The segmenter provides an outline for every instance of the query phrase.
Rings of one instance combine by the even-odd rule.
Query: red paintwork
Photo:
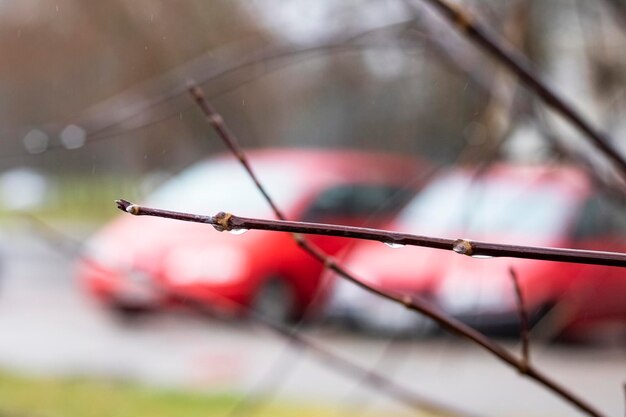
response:
[[[266,278],[277,276],[286,279],[295,291],[301,311],[312,303],[319,284],[322,265],[298,247],[289,234],[259,231],[251,231],[239,236],[218,232],[209,226],[150,217],[136,217],[122,214],[98,233],[95,240],[106,244],[109,250],[121,258],[129,257],[132,267],[146,272],[162,287],[227,310],[232,309],[232,301],[245,306],[249,305],[256,290]],[[294,175],[294,168],[305,178],[298,190],[299,194],[292,207],[281,207],[288,219],[299,219],[303,212],[319,194],[330,186],[342,184],[381,184],[402,185],[423,173],[425,164],[415,159],[396,155],[350,151],[290,150],[260,150],[248,152],[252,167],[260,161],[286,167],[285,175]],[[168,269],[166,260],[174,250],[203,248],[203,261],[215,263],[216,268],[232,266],[219,264],[226,261],[222,253],[225,246],[236,251],[241,260],[237,263],[241,269],[236,278],[220,285],[194,282],[180,284],[171,276],[177,272]],[[127,272],[116,271],[116,265],[99,266],[88,260],[79,263],[78,276],[88,291],[105,302],[114,303],[136,285],[128,281]],[[348,243],[348,239],[311,236],[311,240],[333,255]],[[334,223],[363,224],[365,219],[326,219]],[[168,304],[167,297],[158,297],[157,303],[161,306]],[[232,155],[224,155],[215,159],[232,159]],[[220,252],[213,258],[214,252]]]
[[[378,242],[360,242],[345,260],[345,267],[372,284],[389,291],[419,294],[436,302],[442,297],[445,280],[456,279],[452,287],[457,294],[463,297],[464,285],[480,286],[484,291],[501,296],[501,302],[507,307],[491,310],[487,307],[470,312],[476,316],[484,314],[483,322],[488,321],[491,313],[511,315],[516,320],[516,302],[509,269],[513,267],[517,273],[525,299],[526,308],[532,312],[544,306],[556,305],[554,317],[555,325],[570,333],[604,321],[616,321],[626,324],[626,270],[622,268],[572,264],[509,258],[487,259],[475,259],[450,252],[425,248],[411,247],[392,249]],[[591,240],[574,241],[571,235],[584,201],[592,195],[593,191],[590,180],[581,171],[568,167],[551,168],[531,166],[517,166],[497,165],[483,174],[486,179],[498,179],[510,183],[512,187],[534,187],[547,184],[555,184],[566,194],[575,214],[568,219],[568,230],[564,234],[552,236],[540,240],[524,241],[517,236],[508,235],[484,236],[464,236],[462,231],[445,237],[456,238],[473,238],[477,240],[505,243],[527,244],[537,246],[564,247],[622,252],[626,252],[626,236],[604,236]],[[402,228],[395,220],[387,228],[403,232]],[[472,175],[472,170],[455,170],[454,174],[463,173],[468,176]]]

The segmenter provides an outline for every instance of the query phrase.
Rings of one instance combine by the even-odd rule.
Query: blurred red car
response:
[[[114,309],[128,313],[166,305],[175,302],[152,287],[154,283],[180,298],[181,293],[225,312],[233,310],[233,302],[240,306],[253,308],[277,320],[299,317],[314,301],[320,282],[321,264],[298,247],[289,234],[259,231],[251,231],[241,236],[217,232],[210,226],[156,218],[121,215],[89,241],[85,258],[79,265],[79,278],[88,291]],[[350,151],[292,150],[260,150],[248,152],[253,169],[288,219],[359,225],[388,221],[415,192],[415,180],[423,176],[425,164],[413,158],[387,154]],[[244,216],[274,218],[273,213],[239,163],[229,154],[197,163],[162,186],[147,199],[146,205],[172,210],[208,214],[225,211]],[[311,236],[311,240],[333,255],[350,241],[345,239]]]
[[[362,242],[350,255],[345,266],[375,285],[395,292],[417,294],[466,322],[487,331],[502,334],[519,331],[519,321],[513,284],[509,268],[515,269],[533,324],[543,318],[544,329],[557,333],[581,330],[588,325],[611,322],[626,326],[626,270],[622,268],[561,263],[510,258],[476,259],[446,251],[412,247],[392,250],[377,242]],[[624,201],[595,190],[589,178],[582,171],[565,167],[538,167],[497,165],[479,174],[472,170],[455,170],[431,182],[402,211],[388,228],[416,234],[452,238],[465,238],[502,243],[626,252],[626,207]],[[347,283],[339,282],[331,304],[331,315],[376,330],[394,328],[414,329],[420,319],[402,308],[363,293]]]

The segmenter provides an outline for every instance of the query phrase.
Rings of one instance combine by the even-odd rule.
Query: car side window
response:
[[[352,217],[359,218],[371,215],[389,215],[399,210],[412,196],[413,192],[396,186],[380,185],[348,184],[330,188],[321,193],[312,203],[301,218],[305,221],[314,222],[332,218]]]
[[[574,237],[579,240],[591,238],[599,236],[614,236],[626,242],[626,205],[624,201],[616,198],[603,195],[595,195],[587,200],[583,206],[574,231]]]
[[[606,216],[608,217],[609,221],[610,234],[616,237],[622,242],[626,242],[626,201],[614,198],[612,199],[607,199],[606,204]]]

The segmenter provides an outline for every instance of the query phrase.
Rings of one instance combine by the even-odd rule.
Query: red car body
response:
[[[514,270],[519,280],[526,308],[534,324],[541,319],[544,331],[555,334],[566,332],[571,334],[602,323],[626,324],[626,271],[622,268],[509,258],[475,259],[448,251],[413,247],[392,250],[377,242],[363,242],[357,246],[346,261],[346,266],[373,284],[390,291],[419,295],[453,315],[477,327],[497,333],[518,332],[519,320],[510,269]],[[497,165],[479,174],[473,170],[455,170],[434,180],[417,195],[388,227],[400,231],[424,235],[452,238],[465,238],[499,243],[626,252],[626,212],[623,200],[619,201],[594,189],[590,180],[582,171],[566,167],[549,167]],[[370,317],[358,317],[356,305],[369,311],[377,311],[376,324],[383,325],[393,320],[408,320],[406,313],[401,319],[389,304],[364,295],[360,297],[353,294],[356,290],[341,283],[333,303],[337,316],[350,316],[352,320],[372,321]],[[387,321],[382,318],[386,311],[391,315]]]
[[[224,312],[238,312],[243,307],[257,307],[278,319],[302,315],[306,308],[313,305],[320,285],[321,264],[297,246],[290,234],[259,231],[250,231],[241,235],[217,232],[211,226],[151,217],[121,215],[91,239],[84,259],[79,264],[79,279],[88,291],[110,306],[127,312],[146,307],[161,307],[175,302],[183,296]],[[415,192],[415,180],[423,176],[425,164],[413,158],[387,154],[346,151],[296,150],[260,150],[248,152],[251,165],[288,219],[360,225],[387,221]],[[223,155],[200,163],[188,169],[155,192],[144,204],[173,210],[209,214],[225,211],[244,216],[276,218],[243,169],[231,155]],[[348,243],[347,239],[311,236],[310,240],[333,255]],[[154,292],[154,284],[165,291]]]

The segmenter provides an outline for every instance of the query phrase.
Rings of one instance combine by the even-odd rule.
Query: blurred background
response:
[[[45,232],[49,226],[81,242],[117,215],[114,198],[143,199],[158,185],[195,162],[226,150],[186,91],[190,79],[200,85],[246,149],[275,147],[355,149],[402,153],[444,168],[500,161],[552,164],[567,161],[586,168],[604,186],[623,190],[624,184],[606,159],[492,59],[462,37],[421,1],[379,0],[343,1],[156,1],[148,0],[95,2],[26,0],[18,2],[0,1],[0,332],[0,415],[71,415],[68,409],[93,409],[93,415],[155,414],[150,397],[171,415],[193,405],[213,415],[409,413],[407,408],[383,398],[357,380],[337,376],[279,338],[241,323],[225,323],[185,313],[160,314],[128,325],[99,308],[75,283],[74,246]],[[626,155],[626,3],[621,0],[598,1],[472,0],[460,2],[507,44],[527,57],[543,79],[611,138],[619,151]],[[303,332],[364,365],[380,370],[428,395],[469,411],[487,415],[570,415],[571,408],[463,341],[442,337],[419,340],[357,334],[340,329],[310,325]],[[626,373],[624,329],[582,345],[539,343],[533,358],[556,377],[616,416],[624,408],[622,387]],[[517,350],[517,341],[508,339],[507,346]]]

